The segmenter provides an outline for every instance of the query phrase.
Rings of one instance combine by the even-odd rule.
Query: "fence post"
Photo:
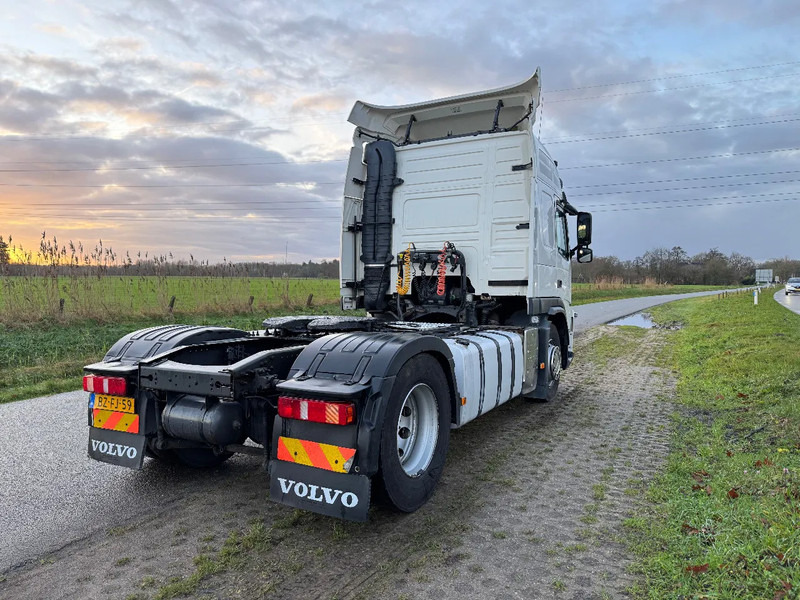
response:
[[[173,313],[174,305],[176,300],[176,296],[173,295],[170,300],[168,308],[168,312],[171,314]]]
[[[311,307],[313,300],[313,293],[311,294],[309,294],[306,303],[306,307]]]
[[[249,298],[248,305],[251,312],[253,311],[254,296],[250,295]]]
[[[65,300],[64,298],[60,298],[59,303],[59,311],[60,315],[63,315],[64,312]]]

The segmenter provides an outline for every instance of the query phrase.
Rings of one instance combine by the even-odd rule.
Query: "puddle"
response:
[[[651,328],[655,327],[655,324],[647,313],[636,313],[608,323],[608,325],[619,326],[633,326],[643,328]]]

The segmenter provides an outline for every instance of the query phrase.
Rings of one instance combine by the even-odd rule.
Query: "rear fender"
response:
[[[107,353],[103,359],[103,363],[114,362],[135,363],[181,346],[231,339],[248,338],[250,334],[241,330],[223,327],[179,325],[165,325],[139,330],[128,334],[116,342]]]
[[[293,365],[289,379],[277,386],[280,393],[311,397],[329,397],[355,400],[358,406],[357,423],[355,432],[356,456],[355,465],[358,473],[371,476],[378,471],[381,426],[397,374],[407,361],[420,353],[430,353],[441,363],[451,394],[450,403],[455,403],[452,354],[443,340],[435,336],[412,333],[379,333],[355,332],[329,335],[314,341],[302,351]],[[273,446],[275,452],[278,434],[318,441],[328,441],[318,436],[338,435],[348,428],[277,418]],[[334,429],[340,429],[339,433],[332,433]]]

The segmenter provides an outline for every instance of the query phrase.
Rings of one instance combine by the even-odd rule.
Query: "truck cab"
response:
[[[479,325],[529,325],[530,318],[556,309],[555,319],[564,344],[563,357],[572,356],[571,258],[580,248],[582,261],[592,260],[585,237],[571,250],[566,216],[579,214],[567,201],[556,163],[534,134],[535,115],[540,102],[539,69],[528,80],[508,87],[422,103],[388,107],[357,102],[348,117],[355,128],[344,190],[341,247],[341,295],[343,309],[365,308],[371,315],[389,319]],[[590,232],[590,214],[580,213],[585,235]],[[442,255],[446,264],[443,281],[439,264]]]

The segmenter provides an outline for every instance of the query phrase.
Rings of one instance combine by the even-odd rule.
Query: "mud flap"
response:
[[[353,521],[366,521],[370,502],[371,480],[364,475],[342,474],[279,460],[272,460],[269,465],[271,499],[283,504],[325,515]]]
[[[88,453],[89,457],[102,462],[135,469],[141,469],[143,464],[146,436],[90,427],[89,434]]]

